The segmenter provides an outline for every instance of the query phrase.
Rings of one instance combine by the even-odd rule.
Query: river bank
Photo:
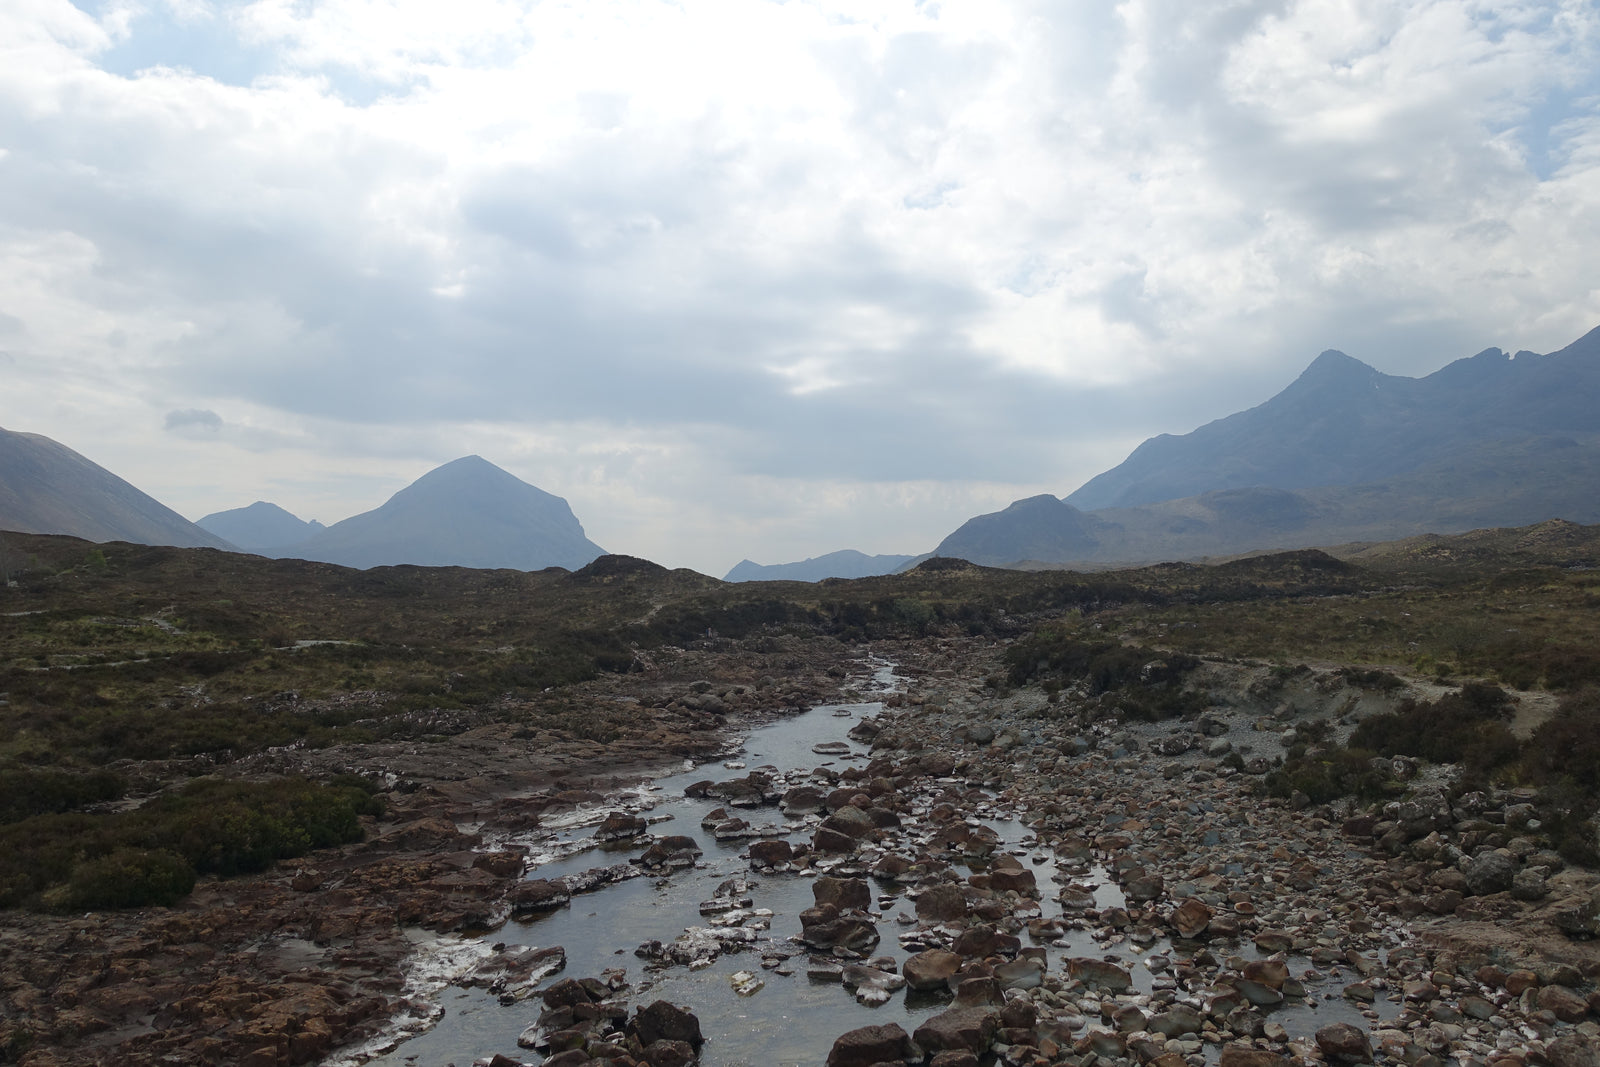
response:
[[[568,687],[556,695],[573,718],[600,717],[617,704],[649,710],[642,729],[603,741],[568,734],[520,736],[514,727],[493,723],[419,743],[279,749],[227,764],[189,769],[248,779],[284,774],[358,773],[385,783],[386,814],[367,821],[365,841],[287,861],[262,875],[204,881],[177,907],[67,915],[0,911],[0,1061],[43,1067],[180,1064],[303,1064],[430,1021],[437,984],[427,974],[441,964],[418,949],[433,934],[503,922],[525,865],[522,853],[484,848],[484,840],[527,833],[545,820],[599,801],[605,792],[691,759],[713,758],[751,727],[839,696],[856,652],[829,640],[764,642],[759,652],[735,646],[657,652],[641,670]],[[158,767],[149,777],[170,776],[171,768]]]

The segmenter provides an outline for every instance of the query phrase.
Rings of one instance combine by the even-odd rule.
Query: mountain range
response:
[[[194,524],[89,459],[42,435],[0,430],[0,530],[67,535],[98,543],[117,541],[183,547],[206,547],[278,557],[289,556],[359,568],[399,564],[537,570],[554,566],[576,571],[604,553],[588,538],[565,500],[536,488],[476,455],[461,458],[431,471],[375,509],[329,526],[303,521],[277,505],[259,501],[247,507],[211,514]]]
[[[761,565],[745,559],[730,570],[723,579],[728,582],[783,580],[813,582],[832,577],[843,578],[869,577],[892,573],[919,558],[914,556],[885,554],[871,555],[847,549],[793,563]]]
[[[1264,403],[1179,435],[1159,434],[1064,498],[1041,494],[971,519],[942,540],[932,554],[992,566],[1099,566],[1208,557],[1530,524],[1556,518],[1594,524],[1600,515],[1600,328],[1548,355],[1491,348],[1420,378],[1387,375],[1337,350],[1321,353],[1288,387]],[[395,564],[577,570],[602,555],[566,503],[476,456],[463,457],[430,472],[373,510],[324,528],[266,502],[208,515],[196,525],[69,448],[40,435],[0,430],[0,530],[68,534],[89,540],[210,547],[368,567]],[[788,564],[758,565],[746,559],[727,573],[727,581],[864,577],[907,568],[928,556],[873,556],[847,550]]]
[[[1106,564],[1180,559],[1527,524],[1557,517],[1584,523],[1600,518],[1600,328],[1549,355],[1488,349],[1420,379],[1387,375],[1339,351],[1324,352],[1288,387],[1266,402],[1178,436],[1161,435],[1143,442],[1123,463],[1090,480],[1063,500],[1047,495],[1017,501],[1002,511],[973,518],[942,541],[934,553],[996,566],[1042,563]]]
[[[263,502],[202,518],[200,525],[216,533],[229,532],[234,543],[266,556],[300,558],[359,568],[402,564],[536,570],[554,566],[576,571],[605,552],[589,539],[566,501],[521,480],[477,455],[456,459],[427,473],[377,508],[328,526],[304,522],[278,506]]]

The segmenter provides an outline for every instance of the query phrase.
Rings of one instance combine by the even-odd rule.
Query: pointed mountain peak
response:
[[[1365,363],[1338,350],[1330,349],[1320,353],[1289,388],[1302,385],[1321,387],[1343,383],[1357,383],[1383,377],[1382,373]]]
[[[1014,501],[1003,510],[1014,513],[1033,512],[1045,514],[1064,512],[1074,513],[1078,510],[1060,498],[1050,494],[1040,494],[1035,496]]]
[[[348,518],[318,534],[296,550],[295,555],[356,567],[404,564],[538,570],[554,565],[575,571],[603,553],[587,536],[565,500],[528,483],[479,456],[470,455],[442,464],[397,492],[376,509]]]

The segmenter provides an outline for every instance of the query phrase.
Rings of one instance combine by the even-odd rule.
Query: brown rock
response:
[[[859,951],[877,944],[879,937],[875,924],[864,918],[842,916],[835,905],[822,905],[802,911],[799,917],[802,927],[801,939],[813,947],[821,949],[841,947]]]
[[[822,828],[838,832],[854,839],[864,838],[876,828],[871,816],[865,811],[853,805],[846,805],[827,817],[822,823]]]
[[[1191,897],[1184,900],[1171,915],[1170,922],[1174,930],[1180,937],[1192,939],[1197,937],[1205,931],[1213,916],[1213,910],[1198,898]]]
[[[1020,947],[1020,940],[1013,935],[1003,934],[985,923],[969,927],[960,934],[951,945],[951,951],[969,958],[982,958],[1001,953],[1008,954],[1015,953]]]
[[[1372,1049],[1367,1034],[1353,1025],[1345,1023],[1334,1023],[1318,1029],[1315,1035],[1316,1044],[1332,1062],[1350,1064],[1372,1062]]]
[[[1128,971],[1114,964],[1088,957],[1075,957],[1067,960],[1069,977],[1080,981],[1090,988],[1103,992],[1120,993],[1131,992],[1133,988],[1132,978]]]
[[[662,1039],[645,1046],[645,1060],[649,1067],[688,1067],[697,1062],[696,1048],[687,1041]]]
[[[832,904],[841,911],[870,909],[872,902],[871,889],[864,878],[837,878],[829,876],[820,876],[813,881],[812,886],[815,904],[819,906]]]
[[[1164,891],[1164,879],[1159,873],[1149,872],[1136,868],[1129,876],[1124,885],[1124,891],[1128,901],[1144,903],[1159,899]]]
[[[982,1007],[957,1006],[923,1021],[914,1034],[914,1040],[920,1048],[929,1053],[947,1049],[964,1050],[980,1056],[988,1052],[998,1030],[998,1021],[994,1012]]]
[[[1540,988],[1538,994],[1538,1003],[1540,1008],[1552,1012],[1560,1021],[1568,1023],[1578,1023],[1584,1021],[1589,1016],[1589,1007],[1587,999],[1564,986],[1552,984]]]
[[[1545,1057],[1553,1067],[1600,1067],[1600,1046],[1593,1038],[1586,1038],[1577,1034],[1568,1034],[1546,1044]]]
[[[921,1058],[921,1053],[900,1025],[892,1024],[869,1026],[847,1032],[836,1039],[827,1058],[827,1067],[870,1067],[874,1064],[902,1062]]]
[[[1258,960],[1247,961],[1241,971],[1245,978],[1274,990],[1282,990],[1285,982],[1289,976],[1289,968],[1285,962],[1278,960]]]
[[[919,919],[929,922],[944,922],[958,920],[966,916],[968,908],[964,893],[958,885],[943,883],[925,890],[916,900],[916,914]]]
[[[935,948],[916,953],[905,960],[902,966],[902,974],[912,990],[925,991],[948,988],[948,981],[957,974],[965,959],[957,953]]]
[[[543,879],[537,879],[518,883],[507,895],[507,900],[514,912],[548,911],[566,905],[570,900],[570,894],[564,885],[559,882]]]
[[[628,1025],[628,1031],[647,1047],[661,1040],[685,1042],[697,1051],[704,1043],[697,1016],[690,1012],[664,1001],[656,1001],[649,1006],[639,1009]]]
[[[1029,869],[998,869],[990,872],[991,888],[998,892],[1016,892],[1024,896],[1036,897],[1038,893],[1036,875]]]
[[[1506,974],[1503,987],[1514,996],[1520,996],[1526,989],[1538,987],[1539,982],[1538,975],[1529,970],[1521,969]]]
[[[793,858],[793,848],[787,840],[763,840],[753,843],[749,850],[750,863],[752,867],[759,866],[777,867],[790,863]]]
[[[1290,1062],[1286,1057],[1270,1051],[1258,1049],[1237,1043],[1229,1043],[1222,1048],[1218,1067],[1290,1067]]]
[[[813,837],[813,847],[816,851],[826,853],[848,853],[854,851],[856,847],[856,840],[849,835],[824,826],[818,828]]]

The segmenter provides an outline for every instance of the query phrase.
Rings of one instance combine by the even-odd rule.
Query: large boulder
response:
[[[778,867],[790,863],[793,858],[793,848],[788,841],[780,839],[755,841],[749,848],[750,866],[755,867]]]
[[[878,943],[879,935],[875,925],[868,919],[857,916],[843,916],[837,906],[826,904],[804,910],[799,914],[802,927],[801,940],[816,949],[847,948],[857,952],[869,949]]]
[[[831,904],[843,911],[858,910],[864,911],[870,909],[872,902],[871,889],[864,878],[838,878],[830,876],[819,876],[812,884],[815,905]]]
[[[948,950],[934,948],[919,952],[907,958],[902,965],[902,973],[912,990],[923,991],[947,989],[949,981],[958,973],[964,961],[964,957]]]
[[[922,1052],[900,1025],[892,1024],[868,1026],[849,1031],[837,1038],[827,1058],[827,1067],[870,1067],[875,1064],[903,1062],[922,1059]]]
[[[1349,1023],[1334,1023],[1316,1030],[1315,1041],[1330,1062],[1338,1064],[1364,1064],[1373,1062],[1370,1040],[1364,1031]]]
[[[1130,973],[1120,966],[1090,957],[1074,957],[1067,960],[1069,977],[1080,981],[1090,988],[1101,992],[1125,993],[1133,991],[1133,982]]]
[[[917,917],[926,922],[949,922],[965,918],[968,908],[965,895],[960,886],[949,883],[942,883],[926,890],[917,897],[915,908]]]
[[[1507,891],[1512,888],[1519,867],[1516,859],[1507,852],[1496,850],[1483,853],[1468,860],[1462,870],[1470,895],[1479,896]]]
[[[965,1050],[981,1057],[989,1051],[998,1031],[998,1018],[992,1010],[977,1006],[956,1006],[926,1020],[914,1032],[914,1041],[926,1052],[935,1053],[942,1050]]]
[[[704,1043],[697,1015],[664,1001],[659,1000],[646,1007],[640,1008],[628,1025],[628,1032],[639,1040],[647,1048],[658,1041],[683,1041],[697,1052]]]

